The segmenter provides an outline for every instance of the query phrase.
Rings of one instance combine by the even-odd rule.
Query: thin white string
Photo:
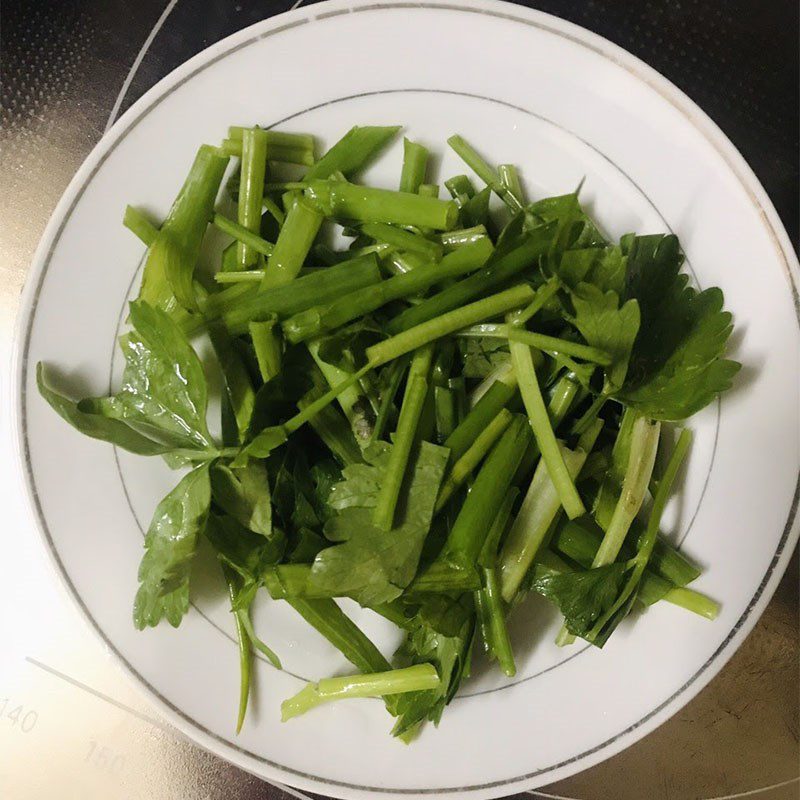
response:
[[[116,120],[125,97],[146,53],[158,32],[161,28],[169,15],[176,5],[179,0],[170,0],[147,37],[135,59],[128,74],[125,79],[108,118],[104,131],[108,131]]]

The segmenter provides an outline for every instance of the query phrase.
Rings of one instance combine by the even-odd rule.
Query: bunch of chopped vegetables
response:
[[[129,206],[124,222],[147,246],[139,298],[130,304],[130,331],[120,341],[126,362],[121,388],[114,396],[73,401],[51,388],[39,364],[39,392],[77,430],[140,455],[159,455],[186,473],[156,509],[146,537],[133,613],[136,628],[179,622],[188,610],[193,556],[204,536],[220,561],[239,638],[242,681],[237,731],[246,715],[253,649],[279,667],[279,658],[254,630],[249,609],[259,592],[289,604],[354,665],[359,675],[319,680],[282,705],[285,720],[326,701],[347,697],[381,696],[395,721],[393,733],[407,741],[426,719],[437,723],[468,671],[473,647],[483,648],[508,677],[517,670],[506,618],[527,595],[538,594],[555,603],[565,618],[557,642],[565,646],[578,637],[601,648],[632,609],[664,601],[712,620],[717,603],[688,587],[700,571],[659,533],[662,514],[691,441],[688,429],[663,437],[662,423],[686,419],[728,389],[739,365],[722,357],[732,326],[719,288],[698,292],[689,285],[674,235],[629,235],[610,243],[581,208],[577,192],[529,202],[513,165],[491,166],[459,135],[448,142],[481,183],[463,173],[443,182],[448,198],[429,180],[427,148],[406,139],[398,190],[362,185],[355,177],[398,133],[397,127],[355,127],[317,161],[313,136],[234,127],[220,147],[202,146],[168,215],[159,226]],[[405,641],[391,663],[341,609],[336,598],[351,598],[403,629]],[[224,375],[220,437],[209,432],[207,368]],[[200,252],[211,227],[228,242],[209,271]],[[210,337],[217,363],[204,369],[189,340]]]

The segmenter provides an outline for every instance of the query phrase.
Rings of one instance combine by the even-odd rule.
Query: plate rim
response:
[[[496,797],[498,789],[517,791],[564,778],[619,753],[658,727],[693,699],[721,670],[759,620],[784,573],[800,533],[800,471],[787,520],[770,563],[750,602],[717,649],[683,686],[640,720],[598,745],[557,764],[523,775],[471,786],[424,789],[403,789],[365,786],[316,776],[269,761],[204,728],[167,700],[136,671],[92,617],[61,562],[39,504],[31,466],[25,426],[27,356],[38,296],[53,252],[69,217],[95,172],[130,128],[174,89],[196,73],[253,41],[320,19],[357,12],[399,9],[428,9],[482,14],[537,28],[587,48],[626,70],[674,107],[719,154],[760,215],[788,279],[797,322],[800,327],[800,266],[784,227],[766,191],[742,155],[715,122],[696,103],[660,73],[622,47],[582,27],[545,12],[497,0],[394,2],[362,0],[330,0],[290,11],[257,22],[207,47],[162,78],[133,104],[97,142],[74,175],[50,217],[32,259],[21,300],[13,338],[11,394],[15,452],[29,512],[56,574],[83,618],[122,670],[142,689],[168,721],[202,747],[263,778],[272,771],[271,781],[289,780],[293,785],[342,797],[367,797],[374,793],[389,797]]]

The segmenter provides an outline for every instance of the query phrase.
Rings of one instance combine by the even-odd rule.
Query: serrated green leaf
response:
[[[405,694],[398,697],[395,713],[398,719],[392,731],[394,736],[406,736],[426,720],[438,724],[444,709],[456,693],[463,677],[466,673],[475,629],[475,614],[470,595],[465,595],[456,600],[442,596],[431,597],[422,604],[413,619],[409,621],[407,638],[397,654],[400,659],[411,664],[432,663],[436,668],[441,680],[438,689]]]
[[[213,448],[206,420],[208,393],[206,378],[202,365],[183,332],[165,312],[142,301],[135,301],[130,304],[131,321],[135,330],[119,340],[126,362],[120,391],[112,397],[82,400],[79,406],[80,410],[110,417],[138,427],[152,437],[170,443],[173,449],[181,448],[202,450]]]
[[[213,501],[228,514],[250,531],[269,538],[272,534],[272,508],[269,482],[266,468],[259,462],[251,461],[246,467],[234,468],[221,463],[215,464],[210,470]]]
[[[368,448],[365,454],[369,464],[348,466],[343,472],[345,480],[331,491],[330,504],[339,512],[326,523],[325,532],[328,539],[341,543],[319,552],[313,565],[310,581],[319,591],[332,591],[353,596],[366,606],[394,600],[412,580],[416,572],[423,544],[431,524],[437,495],[448,460],[448,450],[423,441],[410,460],[406,477],[396,509],[394,527],[389,532],[372,524],[372,510],[376,503],[391,446],[384,443]]]
[[[624,383],[633,346],[639,332],[640,318],[637,300],[629,300],[620,308],[617,294],[610,290],[604,293],[594,285],[580,282],[571,295],[575,314],[573,322],[589,345],[595,346],[612,356],[612,362],[605,370],[608,391],[612,392],[621,388]]]
[[[721,358],[732,329],[731,314],[722,310],[723,296],[721,289],[714,288],[699,292],[688,286],[688,276],[678,273],[684,260],[675,236],[646,236],[633,238],[629,244],[626,298],[638,300],[641,313],[641,331],[634,346],[626,384],[617,396],[622,402],[655,419],[681,420],[701,410],[731,385],[733,377],[740,367],[738,363]]]
[[[600,259],[603,251],[598,248],[567,249],[561,256],[558,266],[558,276],[564,284],[570,287],[574,287],[584,280],[593,267]]]
[[[236,571],[247,585],[257,586],[262,573],[266,568],[275,564],[280,560],[285,550],[286,540],[283,534],[277,531],[270,539],[253,532],[231,516],[215,514],[211,513],[208,518],[205,528],[205,534],[215,551],[220,561]]]
[[[567,629],[574,635],[581,636],[588,634],[597,619],[612,607],[622,587],[625,576],[630,567],[626,562],[619,562],[586,570],[563,573],[553,572],[537,576],[532,583],[533,590],[556,603],[564,616]]]
[[[205,528],[211,497],[208,465],[204,464],[187,474],[180,482],[157,506],[145,538],[145,553],[139,567],[139,586],[134,603],[134,624],[139,629],[156,625],[163,617],[176,628],[188,609],[190,571],[199,533]]]
[[[133,453],[150,456],[164,454],[174,448],[172,444],[154,441],[128,426],[125,422],[96,413],[90,413],[80,410],[79,403],[68,398],[48,386],[45,364],[38,363],[36,372],[38,390],[42,396],[58,414],[78,431],[92,438],[111,443]]]
[[[621,296],[624,290],[627,265],[627,257],[620,246],[612,245],[601,250],[599,257],[591,266],[584,279],[587,283],[591,283],[603,292],[613,291]]]

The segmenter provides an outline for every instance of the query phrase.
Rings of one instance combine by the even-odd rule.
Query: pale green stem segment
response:
[[[490,657],[496,657],[503,673],[512,678],[516,673],[514,658],[506,623],[507,607],[502,600],[496,566],[498,545],[506,529],[510,515],[518,494],[518,488],[512,487],[507,492],[486,538],[477,564],[481,575],[481,588],[475,592],[475,604],[479,623],[485,646]]]
[[[502,364],[490,373],[470,394],[468,400],[470,409],[475,407],[497,382],[501,382],[516,389],[517,385],[517,379],[510,362]]]
[[[585,513],[585,509],[565,462],[547,413],[535,371],[529,345],[509,339],[509,349],[525,407],[542,457],[567,515],[572,519]]]
[[[373,513],[373,522],[376,526],[385,530],[391,530],[397,503],[413,445],[415,441],[417,428],[428,392],[428,384],[433,353],[433,345],[427,345],[419,349],[413,356],[409,370],[405,393],[392,448]]]
[[[645,533],[640,540],[637,553],[633,560],[634,566],[624,588],[611,608],[597,620],[588,638],[592,639],[599,634],[611,618],[622,608],[639,585],[656,543],[662,516],[670,495],[675,479],[688,451],[692,437],[689,429],[684,429],[680,434],[663,475],[658,484]]]
[[[498,173],[501,183],[516,199],[520,206],[525,206],[525,197],[519,177],[518,171],[516,166],[511,164],[502,164],[498,166]]]
[[[281,715],[284,722],[324,703],[347,698],[368,698],[400,694],[409,692],[433,690],[440,686],[440,678],[433,664],[425,663],[405,668],[376,673],[323,679],[316,683],[310,683],[296,695],[281,704]]]
[[[248,609],[240,609],[235,613],[247,633],[251,646],[263,654],[276,669],[283,669],[278,655],[262,641],[255,632],[250,618]]]
[[[483,324],[468,327],[458,333],[459,337],[474,338],[507,338],[512,341],[521,342],[535,348],[551,353],[571,356],[602,365],[609,365],[612,360],[611,356],[603,350],[576,342],[518,328],[513,325],[501,324]]]
[[[412,252],[437,260],[441,258],[444,250],[443,245],[405,229],[383,223],[365,223],[360,228],[361,233],[377,241],[391,246],[401,251]]]
[[[407,273],[394,276],[374,286],[348,294],[331,303],[315,306],[283,322],[284,332],[288,340],[294,343],[318,336],[341,326],[359,317],[369,313],[392,301],[412,296],[448,279],[478,270],[492,253],[492,245],[489,241],[462,248],[449,254],[438,263],[428,263]]]
[[[245,333],[249,322],[269,319],[275,313],[280,319],[295,314],[321,302],[329,302],[352,291],[380,283],[381,277],[377,261],[373,255],[342,263],[325,269],[317,270],[267,292],[262,292],[248,283],[241,283],[229,286],[217,293],[209,295],[205,303],[204,316],[208,322],[222,316],[230,332],[237,335]]]
[[[720,609],[719,603],[697,591],[682,587],[677,587],[670,590],[663,598],[667,602],[683,608],[710,620],[714,620],[718,616]]]
[[[404,138],[404,155],[399,188],[400,192],[418,193],[421,186],[424,182],[429,154],[427,149],[421,145]]]
[[[273,316],[271,319],[258,322],[250,322],[248,328],[253,344],[260,373],[263,381],[268,382],[280,372],[281,364],[282,350],[280,337],[276,329],[277,321],[277,316]]]
[[[451,334],[463,328],[481,321],[492,318],[525,304],[533,297],[534,291],[526,284],[521,284],[454,310],[402,332],[366,349],[367,358],[373,366],[379,366],[432,341]]]
[[[315,239],[323,220],[323,215],[310,203],[301,197],[295,200],[287,214],[272,253],[269,258],[261,286],[261,291],[286,285],[292,281],[299,273]]]
[[[488,453],[513,419],[513,415],[507,409],[502,409],[478,436],[471,446],[453,465],[448,476],[442,485],[436,502],[435,513],[441,511],[456,491],[462,486]]]
[[[314,152],[303,147],[291,147],[273,146],[268,143],[268,161],[295,164],[303,166],[310,166],[314,164]],[[223,140],[220,146],[220,150],[227,155],[232,156],[241,157],[243,148],[241,141],[236,141],[229,138]]]
[[[501,594],[505,602],[511,602],[515,597],[524,578],[535,558],[561,506],[560,498],[543,458],[537,468],[518,514],[513,523],[500,553],[498,566]],[[580,472],[602,426],[599,420],[576,450],[570,450],[559,443],[561,454],[571,478],[575,479]]]
[[[256,269],[242,271],[232,271],[218,272],[214,274],[214,278],[217,283],[225,285],[238,284],[248,284],[255,285],[260,284],[264,276],[264,270]]]
[[[631,438],[629,461],[623,481],[621,495],[615,507],[612,517],[591,567],[597,567],[612,563],[616,558],[632,523],[636,517],[646,496],[649,483],[653,472],[660,434],[660,423],[643,417],[637,417],[634,423]]]
[[[484,462],[449,534],[440,559],[471,567],[475,565],[499,508],[504,499],[531,438],[530,430],[524,417],[518,415],[507,428]]]
[[[242,148],[238,211],[238,223],[247,230],[257,235],[260,231],[263,194],[265,181],[267,154],[267,132],[259,128],[247,128],[242,131]],[[245,270],[257,261],[257,252],[247,244],[240,240],[237,251],[237,265],[239,270]]]
[[[339,394],[337,400],[349,423],[359,445],[363,447],[370,438],[371,432],[363,427],[364,423],[363,415],[359,412],[359,408],[366,400],[359,384],[354,384]],[[323,360],[319,355],[321,340],[315,339],[306,344],[315,362],[322,372],[330,387],[334,387],[347,379],[348,374],[338,367]]]
[[[249,636],[238,613],[233,613],[236,627],[240,672],[239,701],[236,728],[237,735],[241,730],[246,716],[250,691],[252,658],[252,653]],[[237,599],[236,586],[237,577],[230,567],[223,567],[223,572],[228,588],[231,605],[234,607]]]
[[[450,251],[462,246],[473,243],[488,236],[486,228],[483,224],[471,228],[461,229],[443,233],[439,237],[445,251]]]
[[[144,263],[139,298],[173,313],[176,302],[188,309],[195,310],[194,272],[209,221],[213,215],[214,205],[229,159],[214,147],[202,145],[198,150],[191,168],[167,216],[149,247]]]
[[[314,136],[310,134],[301,134],[270,130],[263,130],[266,135],[268,144],[274,147],[301,148],[308,149],[313,151],[315,146]],[[243,141],[244,132],[249,129],[242,126],[230,126],[228,130],[228,138],[235,141]]]
[[[305,178],[307,180],[327,178],[340,171],[347,179],[359,170],[396,135],[400,128],[399,126],[356,126],[349,131],[320,158],[307,172]]]
[[[468,449],[480,433],[510,401],[516,393],[517,389],[516,375],[512,371],[508,373],[497,374],[491,384],[473,406],[445,442],[445,447],[450,449],[450,458],[454,461],[459,459]]]
[[[451,147],[464,161],[503,201],[514,214],[522,210],[521,202],[509,188],[503,184],[499,175],[477,152],[474,148],[458,135],[454,135],[448,139],[448,143]]]
[[[290,163],[309,166],[314,164],[315,156],[315,144],[314,137],[309,134],[294,134],[278,131],[266,130],[267,148],[267,160],[272,161]],[[228,133],[228,138],[223,141],[221,149],[228,154],[241,157],[243,136],[246,128],[239,126],[230,126]]]
[[[509,340],[526,344],[545,351],[559,353],[603,365],[611,364],[612,359],[610,355],[598,348],[542,334],[520,329],[513,326],[508,326],[506,332]]]
[[[509,324],[516,326],[523,326],[536,314],[542,309],[557,292],[560,287],[560,282],[555,278],[551,278],[537,290],[536,296],[532,302],[526,307],[515,312],[509,317]]]
[[[151,222],[143,212],[133,206],[127,205],[124,213],[123,224],[128,229],[147,246],[151,245],[158,234],[158,227]]]
[[[645,498],[654,467],[660,433],[660,423],[638,415],[633,423],[628,463],[622,485],[622,490],[602,541],[593,561],[592,568],[603,566],[613,563],[617,557],[629,530],[640,509]],[[574,643],[575,637],[564,625],[556,639],[556,644],[562,646]]]
[[[270,256],[274,249],[274,245],[267,241],[257,234],[218,213],[215,213],[212,222],[218,229],[231,236],[239,242],[244,244],[253,251],[266,256]],[[219,273],[225,275],[228,273]]]
[[[516,673],[516,668],[513,653],[506,623],[506,609],[502,600],[496,567],[481,567],[483,587],[476,595],[476,602],[479,614],[483,620],[484,635],[489,651],[496,657],[503,672],[507,677],[513,677]]]
[[[305,190],[305,195],[323,211],[326,216],[368,223],[383,223],[444,231],[452,229],[458,221],[458,208],[454,202],[421,195],[376,188],[355,184],[330,181],[310,181]]]

